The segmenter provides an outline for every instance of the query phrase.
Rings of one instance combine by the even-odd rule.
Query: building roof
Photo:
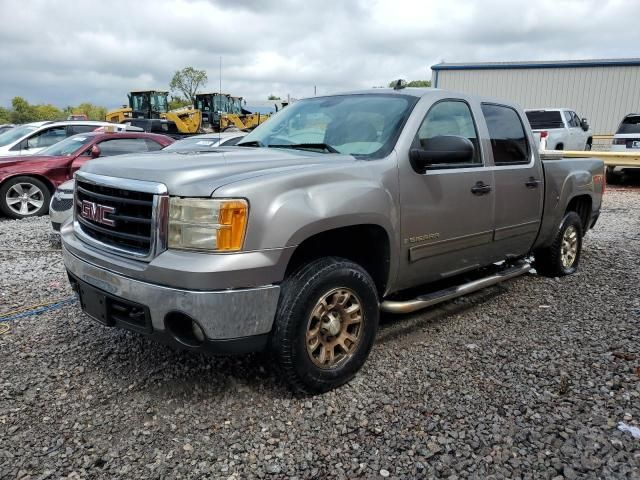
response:
[[[551,68],[569,68],[600,67],[623,66],[640,66],[640,58],[622,58],[618,59],[602,59],[580,60],[544,61],[524,61],[502,62],[451,63],[441,63],[431,66],[431,69],[436,71],[443,70],[471,70],[516,69]]]

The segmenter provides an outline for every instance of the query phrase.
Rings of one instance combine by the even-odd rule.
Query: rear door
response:
[[[471,162],[460,164],[454,159],[442,165],[436,165],[421,170],[411,165],[409,161],[401,163],[400,190],[402,244],[401,251],[401,267],[403,274],[399,280],[400,288],[409,287],[476,268],[490,261],[494,217],[493,208],[495,194],[493,190],[493,172],[486,164],[479,139],[478,130],[471,105],[464,100],[444,98],[430,106],[415,134],[411,148],[425,147],[434,137],[452,135],[468,138],[474,146],[474,156]]]
[[[527,253],[533,244],[539,230],[542,213],[544,185],[541,163],[534,154],[532,146],[533,137],[528,133],[518,112],[510,106],[490,103],[482,103],[482,110],[488,129],[491,145],[491,152],[495,185],[495,230],[493,247],[496,256],[504,258],[521,256]]]

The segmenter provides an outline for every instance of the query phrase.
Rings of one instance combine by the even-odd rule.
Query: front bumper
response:
[[[52,198],[49,209],[49,214],[52,227],[55,232],[59,232],[62,224],[64,224],[72,218],[73,210],[73,192],[61,192],[63,193],[56,192]]]
[[[83,310],[99,321],[109,326],[118,326],[150,335],[162,341],[181,344],[185,347],[229,353],[240,353],[260,349],[265,346],[274,320],[281,287],[274,285],[252,288],[211,291],[187,290],[153,284],[133,279],[92,264],[74,255],[63,246],[64,263],[72,283],[80,294]],[[200,346],[182,342],[166,321],[177,314],[188,317],[201,328],[205,338]],[[136,314],[131,317],[136,321],[127,321],[127,308]]]

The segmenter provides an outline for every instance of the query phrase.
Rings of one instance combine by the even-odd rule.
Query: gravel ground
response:
[[[289,393],[264,355],[234,358],[210,358],[175,351],[128,332],[104,328],[85,318],[76,305],[11,322],[9,332],[0,336],[0,478],[426,478],[640,478],[640,439],[617,429],[619,422],[640,427],[640,266],[640,189],[607,190],[602,218],[586,239],[580,273],[563,279],[547,279],[532,274],[428,311],[400,318],[385,317],[377,343],[363,371],[349,385],[319,397],[297,397]],[[59,253],[49,245],[47,217],[20,221],[0,221],[1,315],[13,309],[70,297]]]

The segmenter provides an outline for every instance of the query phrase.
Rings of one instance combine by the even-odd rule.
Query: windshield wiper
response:
[[[241,142],[236,145],[238,146],[257,147],[263,147],[265,146],[261,141],[257,140],[254,140],[252,141]]]
[[[279,148],[302,149],[320,149],[325,150],[331,153],[341,153],[330,145],[323,143],[300,143],[298,144],[271,144],[267,146],[270,148]]]

